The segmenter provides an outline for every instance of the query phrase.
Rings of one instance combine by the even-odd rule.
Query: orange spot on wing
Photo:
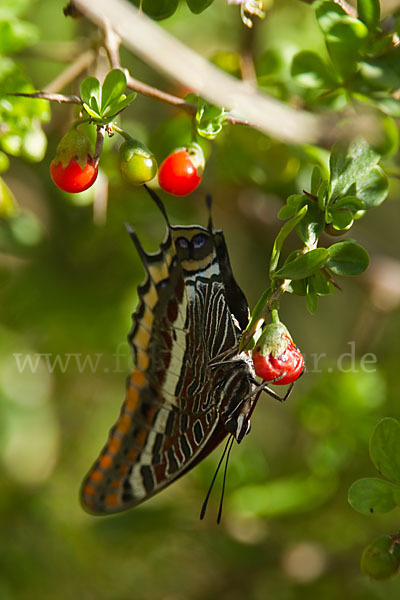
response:
[[[89,483],[84,487],[83,494],[85,496],[94,496],[96,492],[96,491],[95,487],[91,484]]]
[[[100,482],[103,478],[103,473],[99,470],[97,469],[93,471],[90,476],[91,480],[95,482]]]
[[[141,369],[146,370],[148,367],[150,362],[148,354],[144,351],[142,351],[138,349],[137,356],[137,366]]]
[[[117,424],[116,431],[122,435],[122,434],[126,434],[129,430],[131,425],[131,418],[128,414],[124,413],[120,418]]]
[[[111,484],[112,486],[113,487],[117,489],[120,487],[121,483],[121,478],[117,479],[114,479]]]
[[[154,320],[154,316],[152,310],[148,307],[145,304],[145,308],[141,323],[150,331]]]
[[[120,449],[121,444],[121,440],[119,438],[115,437],[113,437],[109,443],[108,446],[108,451],[114,454],[118,452]]]
[[[132,373],[130,377],[130,384],[139,388],[144,386],[147,380],[147,379],[144,373],[137,369]]]
[[[135,336],[134,341],[135,345],[143,349],[146,349],[149,343],[150,339],[150,332],[144,328],[140,326]]]
[[[115,493],[111,493],[107,495],[105,499],[105,502],[108,506],[113,507],[117,506],[119,503],[119,498],[117,494]]]
[[[129,470],[129,465],[125,464],[124,464],[120,466],[119,471],[122,474],[126,474]]]
[[[113,461],[112,460],[111,456],[110,456],[106,454],[102,456],[99,461],[99,465],[104,469],[107,469],[111,467]]]
[[[139,399],[139,394],[137,389],[135,388],[129,387],[126,394],[125,409],[131,411],[132,413],[135,409]]]

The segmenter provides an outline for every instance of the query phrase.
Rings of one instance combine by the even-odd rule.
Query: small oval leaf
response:
[[[97,100],[97,105],[100,106],[101,104],[101,90],[100,83],[98,79],[94,77],[88,77],[82,81],[80,88],[80,92],[81,98],[84,104],[91,105],[91,98],[93,97]]]
[[[363,478],[353,483],[349,490],[348,499],[349,503],[354,509],[363,514],[384,513],[389,511],[396,507],[397,503],[395,497],[396,486],[389,482],[378,478]]]
[[[107,75],[104,80],[102,87],[101,106],[101,110],[104,114],[105,109],[114,102],[118,101],[124,93],[126,89],[126,77],[124,73],[121,69],[112,69]]]
[[[214,0],[186,0],[189,8],[193,14],[199,14],[202,12],[212,4]]]
[[[400,485],[400,423],[395,419],[387,417],[381,420],[377,425],[371,439],[370,446],[370,456],[375,466],[380,473],[392,481]]]
[[[337,275],[348,276],[358,275],[365,271],[369,264],[369,255],[363,247],[353,242],[347,241],[342,241],[329,246],[329,258],[327,262],[327,267]]]
[[[325,265],[329,257],[329,251],[324,248],[317,248],[300,256],[292,261],[286,264],[280,269],[274,273],[274,278],[293,279],[302,279],[311,275]]]

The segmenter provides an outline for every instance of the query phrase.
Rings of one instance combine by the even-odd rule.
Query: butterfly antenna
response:
[[[201,510],[200,516],[200,520],[203,520],[205,515],[208,503],[211,493],[214,484],[220,468],[221,466],[227,451],[228,447],[231,442],[231,438],[229,438],[226,444],[223,452],[216,469],[210,485],[204,501]]]
[[[208,226],[207,226],[210,233],[213,233],[214,229],[213,227],[212,214],[212,198],[210,194],[206,194],[206,205],[208,212],[209,217],[208,222]]]
[[[137,235],[133,228],[127,223],[125,223],[125,227],[133,242],[145,268],[148,272],[148,256],[144,249],[143,248]]]
[[[171,228],[171,225],[167,215],[166,210],[162,201],[161,200],[153,190],[146,185],[144,183],[144,187],[147,191],[161,212],[166,222],[169,229]]]
[[[230,454],[233,446],[233,443],[235,439],[233,435],[232,435],[229,440],[229,446],[227,452],[224,471],[222,488],[219,508],[217,520],[217,524],[220,524],[221,519],[222,515],[223,502],[225,491],[227,471]]]

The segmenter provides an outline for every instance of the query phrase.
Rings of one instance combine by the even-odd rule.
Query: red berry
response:
[[[83,169],[81,167],[76,159],[72,158],[64,169],[61,161],[55,163],[54,159],[50,165],[50,174],[55,184],[61,189],[67,192],[74,193],[82,192],[92,186],[96,179],[98,174],[98,167],[95,168],[93,159],[89,156],[87,162]]]
[[[273,383],[277,385],[283,385],[291,383],[297,379],[302,373],[304,369],[304,360],[300,351],[293,342],[287,329],[281,322],[276,323],[271,323],[266,326],[253,351],[252,356],[255,373],[265,381]]]
[[[204,165],[204,158],[200,149],[196,144],[197,148],[194,152],[189,148],[180,149],[169,155],[162,163],[159,169],[158,176],[160,187],[167,192],[179,196],[184,196],[192,192],[197,188],[201,181],[201,176]],[[199,161],[199,149],[201,154]]]

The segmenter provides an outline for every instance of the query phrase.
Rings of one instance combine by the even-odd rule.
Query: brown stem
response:
[[[333,0],[336,4],[340,6],[348,15],[352,17],[357,18],[357,13],[356,9],[349,4],[346,0]]]
[[[30,93],[10,93],[7,95],[14,96],[26,97],[30,98],[45,99],[50,101],[54,101],[60,103],[67,103],[82,104],[82,100],[78,96],[74,95],[68,95],[52,93],[41,91],[40,92]]]
[[[120,58],[119,51],[120,41],[121,43],[120,37],[116,34],[112,28],[108,19],[104,18],[103,26],[104,38],[104,47],[106,51],[112,68],[121,68]]]
[[[127,77],[127,87],[132,90],[137,92],[145,96],[153,98],[161,101],[181,109],[192,115],[196,114],[197,108],[197,104],[187,103],[184,99],[168,93],[152,86],[147,85],[139,80],[134,78],[125,70]],[[249,121],[233,117],[228,115],[225,120],[232,124],[237,124],[255,127],[258,127],[255,125],[250,123]]]
[[[94,167],[97,167],[99,162],[103,146],[105,134],[105,126],[97,126],[97,134],[95,147],[94,162]]]

